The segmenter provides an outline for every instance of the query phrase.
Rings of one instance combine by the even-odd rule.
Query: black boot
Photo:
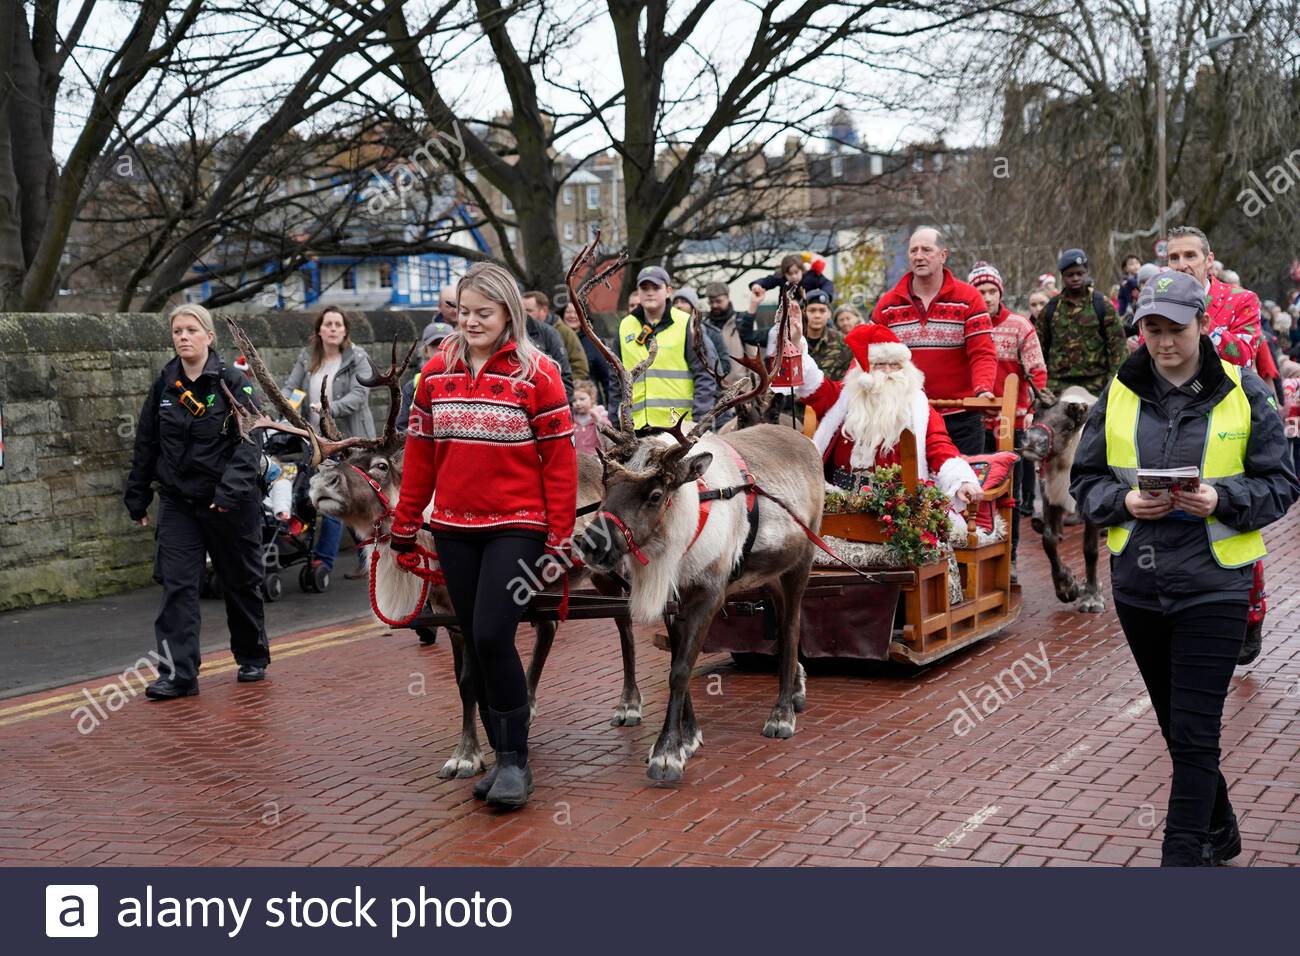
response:
[[[1214,866],[1210,842],[1200,842],[1190,835],[1182,834],[1172,837],[1166,833],[1162,848],[1161,867],[1179,867]]]
[[[528,737],[529,705],[525,704],[505,713],[490,709],[489,713],[500,747],[497,751],[497,774],[485,798],[489,805],[512,809],[524,806],[533,790],[532,770],[528,767]]]
[[[1212,865],[1220,865],[1234,858],[1240,854],[1242,847],[1240,834],[1235,815],[1227,823],[1219,827],[1212,828],[1209,833],[1209,846]]]
[[[163,677],[147,685],[145,689],[145,696],[152,700],[168,700],[198,695],[199,691],[197,681],[187,683],[179,681],[172,677]]]
[[[480,713],[486,739],[493,750],[496,762],[478,782],[472,787],[472,794],[475,799],[486,800],[489,791],[495,782],[500,768],[500,757],[497,739],[493,732],[491,719],[487,716],[488,710],[484,702],[480,702]]]
[[[1238,657],[1238,665],[1244,665],[1252,663],[1259,655],[1262,649],[1262,621],[1248,625],[1243,645]]]

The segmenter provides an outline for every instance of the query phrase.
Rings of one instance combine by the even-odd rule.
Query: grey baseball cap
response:
[[[706,296],[711,298],[713,297],[726,296],[730,296],[729,288],[725,283],[719,282],[711,282],[706,286],[704,291]]]
[[[1137,321],[1149,316],[1160,316],[1181,325],[1193,324],[1205,310],[1207,299],[1205,289],[1197,279],[1182,272],[1167,272],[1154,276],[1140,291],[1135,317]]]
[[[453,329],[451,325],[445,322],[439,321],[435,321],[427,324],[422,333],[422,345],[426,347],[439,341],[452,333]]]
[[[670,285],[668,273],[661,266],[646,266],[638,273],[637,282],[638,287],[644,282],[649,281],[661,286],[666,287]]]

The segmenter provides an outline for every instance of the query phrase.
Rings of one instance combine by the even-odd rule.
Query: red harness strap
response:
[[[686,550],[689,552],[703,532],[711,512],[711,506],[714,500],[728,500],[741,490],[746,491],[746,512],[752,512],[757,495],[755,482],[744,459],[730,444],[720,440],[730,453],[742,476],[742,484],[714,491],[710,489],[702,477],[696,480],[699,493],[699,516],[696,530]]]

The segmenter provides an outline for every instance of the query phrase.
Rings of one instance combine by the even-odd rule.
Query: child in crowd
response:
[[[781,260],[779,273],[764,277],[751,284],[756,302],[761,302],[767,290],[789,286],[796,286],[801,289],[800,298],[808,292],[815,290],[822,290],[826,292],[828,301],[834,301],[834,283],[824,276],[825,262],[821,259],[812,259],[811,255],[789,254]]]
[[[578,453],[595,454],[607,446],[607,442],[600,432],[600,425],[610,426],[610,420],[604,407],[597,404],[596,389],[592,382],[583,380],[575,383],[574,394],[572,404],[575,433],[575,446]]]

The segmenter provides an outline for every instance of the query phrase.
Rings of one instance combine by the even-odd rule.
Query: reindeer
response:
[[[672,431],[638,439],[630,417],[632,375],[602,343],[605,357],[621,376],[625,397],[615,449],[604,457],[604,507],[575,543],[589,567],[609,573],[625,566],[630,581],[632,618],[641,623],[657,620],[671,597],[676,596],[679,612],[666,620],[671,649],[670,698],[663,727],[649,754],[647,776],[656,781],[680,781],[686,762],[703,742],[688,684],[709,625],[731,591],[765,588],[775,609],[779,650],[779,693],[762,731],[765,737],[790,738],[806,700],[804,674],[798,659],[800,604],[812,563],[813,544],[804,531],[819,528],[823,503],[822,461],[814,445],[801,434],[780,426],[760,424],[723,437],[706,431],[719,415],[756,397],[768,387],[768,372],[761,359],[741,360],[759,374],[758,387],[744,395],[747,381],[737,381],[719,403],[687,436],[679,419]],[[595,339],[584,315],[584,332]]]
[[[265,416],[244,415],[240,429],[269,428],[297,435],[310,442],[314,466],[319,466],[310,483],[309,495],[317,510],[336,517],[366,539],[366,557],[371,569],[370,587],[373,606],[382,621],[398,619],[417,609],[425,590],[423,581],[397,565],[393,551],[384,546],[400,491],[404,441],[395,429],[400,400],[400,382],[415,347],[399,365],[395,341],[391,366],[382,376],[371,365],[371,377],[360,380],[369,387],[388,386],[392,400],[384,434],[377,439],[339,438],[328,407],[328,383],[322,383],[322,437],[284,399],[249,338],[233,319],[226,317],[232,333],[249,361],[251,372],[287,422],[276,422]],[[462,729],[459,741],[437,775],[442,778],[473,776],[484,771],[484,758],[477,734],[478,696],[459,627],[449,627],[458,691],[462,701]],[[637,726],[641,721],[642,700],[635,676],[635,653],[630,619],[625,615],[616,617],[623,662],[623,686],[611,726]],[[542,620],[536,624],[536,643],[526,676],[531,713],[536,714],[536,690],[556,633],[556,623]],[[602,466],[593,456],[579,455],[579,512],[594,509],[602,495]],[[436,584],[427,590],[427,601],[434,613],[453,613],[447,590]],[[607,576],[591,575],[592,585],[605,594],[619,594],[617,582]],[[432,535],[426,527],[419,535],[420,546],[433,551]],[[583,306],[594,282],[581,288]]]
[[[1100,536],[1100,527],[1084,519],[1083,551],[1087,580],[1081,591],[1075,573],[1061,562],[1058,552],[1066,514],[1074,509],[1069,492],[1070,473],[1085,421],[1097,398],[1080,386],[1072,386],[1063,391],[1059,398],[1046,391],[1040,391],[1031,385],[1034,395],[1034,421],[1025,431],[1021,451],[1026,460],[1037,463],[1043,507],[1043,519],[1033,519],[1033,527],[1042,534],[1043,546],[1049,560],[1055,592],[1059,600],[1066,603],[1078,600],[1076,610],[1083,613],[1100,613],[1106,608],[1097,577]]]

